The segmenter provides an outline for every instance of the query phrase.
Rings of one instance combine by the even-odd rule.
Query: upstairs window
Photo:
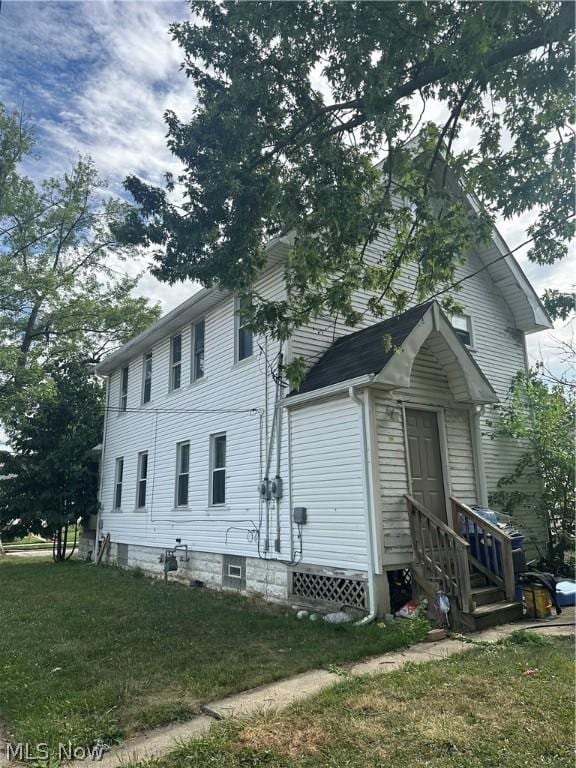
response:
[[[468,315],[453,315],[451,318],[451,324],[457,335],[466,346],[471,347],[472,345],[472,326],[471,317]]]
[[[150,402],[151,398],[152,374],[152,352],[144,354],[143,365],[143,383],[142,402],[146,403]]]
[[[226,434],[211,435],[210,456],[210,505],[220,505],[225,504],[226,498]]]
[[[192,326],[192,361],[191,380],[196,381],[204,376],[205,337],[205,320],[200,320]]]
[[[188,506],[189,476],[189,451],[190,447],[189,442],[182,442],[177,445],[177,462],[176,485],[176,490],[175,499],[177,507]]]
[[[124,412],[127,410],[128,384],[129,367],[125,367],[121,369],[121,377],[120,400],[120,410]]]
[[[171,338],[170,359],[170,389],[171,391],[179,389],[181,385],[181,370],[182,348],[182,339],[181,335],[177,335]]]
[[[142,452],[138,454],[137,494],[136,505],[138,509],[143,509],[146,505],[147,478],[148,470],[148,452]]]
[[[121,508],[122,498],[123,476],[124,461],[123,457],[116,458],[115,474],[114,497],[114,501],[113,503],[114,509],[118,510]]]
[[[248,325],[248,313],[242,309],[245,308],[244,302],[236,301],[236,326],[237,330],[236,349],[237,361],[243,360],[252,356],[253,352],[253,334]]]

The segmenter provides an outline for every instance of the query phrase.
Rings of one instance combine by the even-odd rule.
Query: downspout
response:
[[[477,471],[478,495],[481,506],[488,507],[488,497],[484,459],[482,447],[481,424],[481,417],[483,413],[483,406],[474,406],[471,414],[473,449],[475,457],[475,462]]]
[[[102,447],[100,462],[99,473],[98,502],[98,507],[96,523],[95,541],[94,564],[96,564],[98,552],[97,549],[100,533],[102,507],[104,468],[105,454],[108,425],[109,404],[110,392],[110,376],[106,376],[106,388],[105,405]]]
[[[361,456],[364,484],[365,506],[365,519],[368,565],[369,609],[369,613],[355,624],[362,625],[370,623],[375,620],[377,613],[374,553],[372,530],[372,496],[370,483],[369,464],[368,438],[366,422],[365,401],[357,395],[352,385],[349,390],[349,398],[358,405],[360,409],[361,435]]]

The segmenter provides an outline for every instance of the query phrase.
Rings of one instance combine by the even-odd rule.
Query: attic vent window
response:
[[[470,315],[453,315],[451,318],[451,323],[456,334],[465,345],[469,347],[473,346],[472,341],[472,323]]]

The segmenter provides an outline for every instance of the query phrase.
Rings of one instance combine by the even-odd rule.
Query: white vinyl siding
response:
[[[291,412],[290,421],[292,468],[292,488],[293,506],[307,508],[307,523],[303,527],[303,562],[359,569],[366,568],[365,499],[362,469],[358,407],[346,397],[295,409]]]

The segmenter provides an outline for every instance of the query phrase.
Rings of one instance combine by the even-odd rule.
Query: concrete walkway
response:
[[[130,739],[108,752],[98,764],[103,768],[115,768],[121,764],[131,763],[167,754],[183,741],[200,737],[208,731],[214,721],[237,716],[248,716],[267,709],[282,708],[313,695],[341,680],[339,673],[323,670],[313,670],[294,677],[246,691],[211,703],[202,707],[204,714],[184,723],[159,728]],[[346,674],[356,676],[384,673],[400,668],[407,662],[419,663],[446,658],[471,647],[470,642],[496,642],[515,630],[537,626],[539,634],[556,636],[569,635],[574,631],[575,613],[574,608],[568,608],[558,617],[546,622],[525,621],[504,625],[460,639],[449,638],[431,643],[423,643],[400,651],[388,653],[347,667]],[[69,764],[70,768],[86,768],[86,761]]]

